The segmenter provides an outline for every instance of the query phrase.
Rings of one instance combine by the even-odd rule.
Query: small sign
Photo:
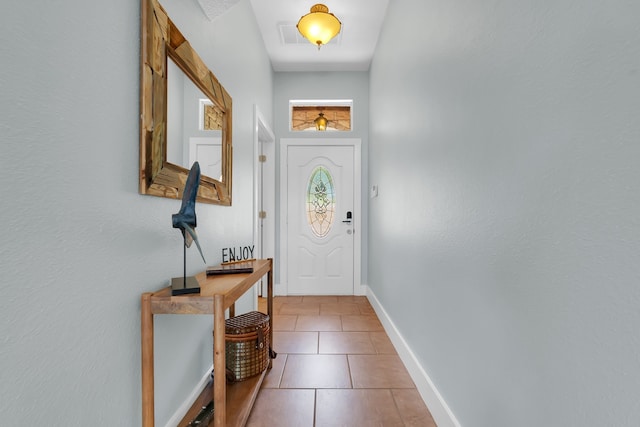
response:
[[[228,247],[222,249],[222,263],[237,261],[248,260],[254,258],[253,254],[254,252],[254,245],[250,246],[246,246]]]

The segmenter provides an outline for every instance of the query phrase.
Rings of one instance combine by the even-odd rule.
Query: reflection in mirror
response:
[[[195,161],[199,162],[202,174],[213,178],[222,181],[222,130],[220,120],[212,102],[182,71],[169,57],[167,63],[167,162],[189,169]]]
[[[140,165],[139,190],[141,194],[180,199],[182,194],[188,171],[195,160],[199,161],[202,171],[197,201],[230,206],[232,201],[232,98],[171,20],[157,0],[141,0],[141,64]]]

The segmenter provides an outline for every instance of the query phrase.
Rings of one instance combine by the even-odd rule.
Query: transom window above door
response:
[[[290,100],[289,104],[290,108],[290,131],[309,131],[313,132],[322,131],[352,131],[352,114],[353,100]]]

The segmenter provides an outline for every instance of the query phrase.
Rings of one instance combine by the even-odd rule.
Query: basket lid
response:
[[[248,333],[263,328],[268,325],[269,320],[269,316],[263,313],[256,311],[248,312],[241,315],[230,318],[225,321],[225,334],[239,334]]]

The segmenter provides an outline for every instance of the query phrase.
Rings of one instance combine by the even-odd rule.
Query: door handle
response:
[[[352,219],[352,213],[351,211],[347,211],[346,216],[346,220],[341,221],[344,223],[351,223]]]

